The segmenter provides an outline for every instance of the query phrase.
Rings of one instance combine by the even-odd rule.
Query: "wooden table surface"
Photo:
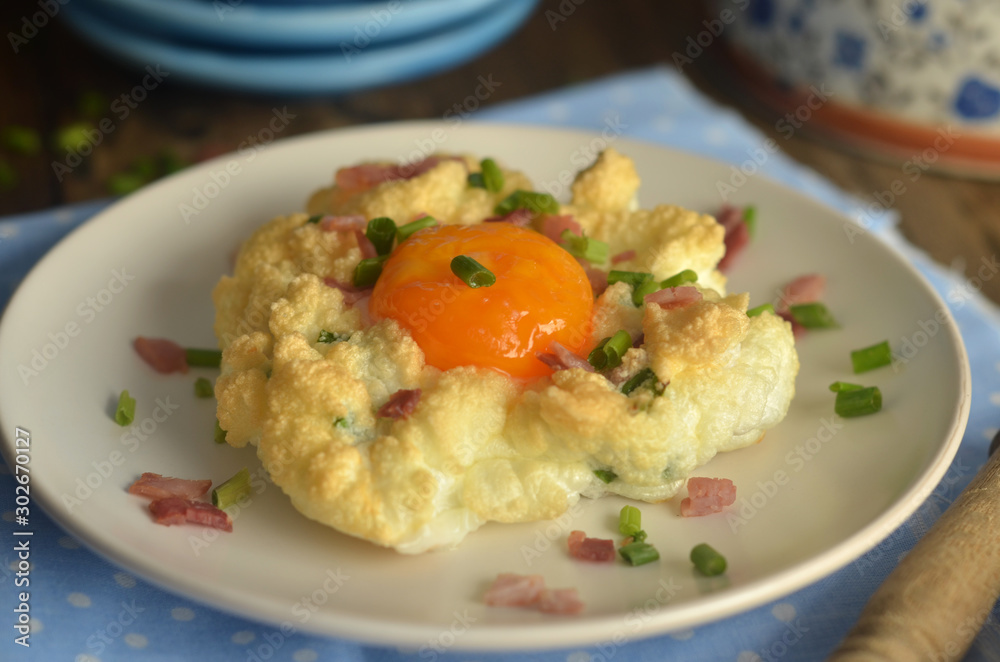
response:
[[[479,76],[491,76],[502,83],[483,105],[488,106],[626,70],[671,62],[672,53],[683,49],[686,39],[702,30],[698,3],[648,2],[644,0],[544,0],[524,26],[501,46],[460,67],[415,82],[334,97],[304,99],[251,96],[167,81],[153,90],[71,174],[58,178],[51,162],[65,155],[47,144],[34,156],[3,154],[17,172],[17,185],[0,191],[0,215],[24,212],[60,204],[108,196],[108,177],[168,147],[188,162],[232,150],[267,123],[275,106],[286,106],[297,116],[280,138],[336,127],[389,120],[439,117],[474,89]],[[57,129],[80,119],[79,99],[95,91],[111,102],[138,83],[141,75],[110,60],[81,41],[61,22],[53,19],[15,51],[7,35],[0,60],[0,127],[16,124],[35,128],[48,139]],[[909,184],[894,204],[901,214],[903,233],[941,263],[956,266],[972,276],[984,260],[991,261],[1000,251],[1000,183],[966,180],[928,174]],[[805,130],[778,142],[794,158],[868,201],[902,175],[900,163],[878,163],[813,140]],[[684,71],[705,93],[736,107],[763,130],[776,138],[775,117],[746,105],[745,96],[732,87],[721,44],[713,44]],[[1,33],[22,33],[24,17],[39,10],[35,3],[4,3],[0,9]],[[984,282],[983,293],[1000,303],[1000,277]],[[552,28],[545,12],[555,12],[566,17]]]

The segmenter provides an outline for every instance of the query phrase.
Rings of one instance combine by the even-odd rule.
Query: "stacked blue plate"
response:
[[[158,66],[173,77],[201,84],[262,93],[321,94],[349,91],[404,81],[456,66],[491,48],[521,25],[529,16],[538,0],[386,0],[379,2],[348,0],[76,0],[63,6],[61,14],[70,27],[96,47],[136,67]]]

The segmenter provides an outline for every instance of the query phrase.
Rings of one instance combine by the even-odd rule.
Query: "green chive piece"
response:
[[[437,225],[437,220],[429,215],[398,227],[396,235],[398,242],[404,241],[417,231]]]
[[[0,190],[7,190],[13,188],[18,182],[18,176],[16,171],[10,163],[3,159],[0,159]]]
[[[644,298],[648,295],[662,289],[659,283],[655,281],[648,281],[641,284],[633,290],[632,299],[633,304],[637,307],[644,305]]]
[[[157,165],[153,159],[149,157],[141,157],[133,162],[131,168],[131,172],[143,178],[148,181],[154,179],[158,173]]]
[[[481,188],[485,190],[486,186],[483,174],[480,172],[468,173],[467,179],[468,185],[472,188]]]
[[[162,172],[168,175],[180,171],[189,165],[174,151],[170,149],[163,149],[158,155],[159,165]]]
[[[835,410],[836,414],[844,418],[864,416],[880,411],[882,406],[882,396],[878,386],[842,391],[836,393]]]
[[[696,272],[690,269],[686,269],[661,282],[659,287],[662,289],[677,287],[689,283],[697,282],[698,276]]]
[[[727,564],[726,559],[713,548],[707,544],[701,543],[693,548],[690,553],[690,559],[696,568],[702,575],[710,577],[720,575],[726,571]]]
[[[361,289],[373,287],[381,274],[383,264],[387,256],[380,256],[375,258],[368,258],[360,260],[355,269],[353,275],[353,285]]]
[[[746,225],[751,239],[755,236],[756,231],[757,211],[755,206],[747,206],[743,212],[743,221]]]
[[[495,161],[491,158],[486,158],[481,161],[482,176],[484,184],[484,188],[488,191],[494,193],[499,193],[504,188],[504,176],[501,170]]]
[[[226,443],[226,431],[222,429],[217,418],[215,422],[214,435],[214,440],[216,444],[222,444]]]
[[[892,360],[892,355],[890,346],[887,340],[868,347],[852,351],[851,358],[854,373],[856,374],[868,371],[873,369],[891,364]]]
[[[186,362],[188,366],[197,367],[220,367],[222,354],[221,350],[200,349],[192,348],[185,348]]]
[[[632,339],[629,333],[624,330],[620,330],[613,335],[602,349],[607,357],[606,368],[614,368],[620,366],[625,353],[632,347]]]
[[[396,224],[391,218],[385,217],[377,217],[369,221],[366,228],[366,236],[371,242],[375,248],[378,255],[385,255],[391,253],[397,230]]]
[[[471,257],[464,255],[459,255],[452,259],[450,266],[453,273],[471,288],[489,287],[496,283],[496,276],[488,269]]]
[[[829,390],[836,393],[855,390],[864,388],[863,386],[856,384],[840,381],[836,381],[829,385]]]
[[[125,426],[129,425],[134,421],[136,401],[129,394],[128,390],[123,390],[120,394],[114,417],[115,422],[120,426]]]
[[[212,501],[213,505],[221,509],[228,508],[249,496],[252,490],[249,471],[245,466],[233,476],[212,491]]]
[[[617,475],[614,471],[601,469],[598,469],[593,471],[596,477],[606,484],[608,484],[617,479]]]
[[[107,97],[101,92],[94,90],[90,90],[82,94],[79,99],[77,106],[79,111],[84,117],[95,120],[101,117],[109,108],[109,102]]]
[[[638,543],[642,543],[647,540],[648,534],[644,530],[640,530],[633,534],[632,539],[633,537],[633,542]]]
[[[639,286],[648,281],[652,280],[653,277],[651,273],[641,272],[636,272],[617,270],[610,270],[608,276],[608,283],[611,285],[617,282],[625,282],[634,288]]]
[[[319,343],[329,344],[349,340],[351,334],[332,333],[325,330],[321,330],[316,341]]]
[[[112,174],[107,181],[107,188],[110,193],[117,196],[122,196],[127,195],[138,190],[147,184],[150,178],[136,172],[128,171]]]
[[[196,397],[201,398],[210,398],[214,396],[214,388],[211,381],[204,377],[198,377],[194,384],[194,392]]]
[[[620,554],[631,566],[640,566],[658,560],[660,557],[656,548],[649,544],[644,542],[633,542],[618,549]]]
[[[597,346],[592,350],[588,356],[588,362],[597,370],[602,370],[607,364],[608,357],[604,350],[604,348],[611,338],[608,337],[601,340]]]
[[[56,133],[54,137],[54,143],[57,148],[67,152],[75,152],[90,141],[90,135],[96,131],[89,122],[79,122],[60,128]]]
[[[621,392],[627,396],[637,388],[642,385],[652,380],[654,388],[654,395],[662,395],[663,390],[659,388],[658,378],[652,368],[648,367],[640,371],[635,375],[624,383],[621,388]]]
[[[308,218],[306,222],[308,224],[317,224],[322,220],[323,216],[324,215],[313,215]]]
[[[343,429],[348,429],[349,425],[347,418],[343,417],[338,417],[334,422],[335,427]]]
[[[748,317],[753,317],[758,316],[764,312],[768,312],[772,314],[775,312],[773,304],[769,303],[765,303],[750,309],[746,312]]]
[[[561,233],[561,239],[566,250],[575,257],[586,260],[593,264],[603,264],[608,260],[609,248],[607,243],[593,238],[580,236],[567,229]]]
[[[533,214],[556,214],[559,210],[559,203],[549,194],[518,189],[495,206],[494,213],[498,215],[504,215],[521,208],[529,209]]]
[[[4,147],[13,152],[24,155],[33,155],[38,153],[41,148],[41,139],[39,133],[34,129],[28,127],[16,125],[10,125],[3,128],[0,138]]]
[[[794,320],[802,326],[808,329],[837,328],[840,326],[823,303],[813,303],[799,304],[790,306],[789,310]]]
[[[638,508],[630,505],[626,505],[620,510],[619,527],[620,533],[626,536],[634,536],[636,532],[642,530],[641,521],[641,513]]]

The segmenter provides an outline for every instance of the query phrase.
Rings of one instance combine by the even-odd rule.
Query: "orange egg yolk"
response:
[[[501,222],[469,226],[440,226],[419,231],[400,244],[387,261],[371,295],[370,310],[374,319],[392,318],[409,331],[424,353],[428,364],[443,370],[461,366],[491,367],[521,379],[551,374],[551,369],[537,358],[537,353],[547,352],[553,340],[578,353],[589,338],[594,298],[591,286],[583,268],[566,250],[538,232]],[[451,272],[451,260],[458,255],[468,255],[496,275],[495,285],[473,289]]]

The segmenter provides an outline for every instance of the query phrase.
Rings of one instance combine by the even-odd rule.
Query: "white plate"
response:
[[[202,528],[155,526],[141,501],[124,490],[143,471],[221,481],[243,466],[260,467],[252,449],[236,450],[212,443],[213,403],[192,397],[193,376],[156,376],[129,348],[136,335],[164,336],[194,346],[213,346],[211,288],[227,267],[236,243],[273,215],[301,209],[311,191],[328,183],[335,168],[369,158],[412,159],[433,148],[490,155],[527,171],[539,186],[557,188],[604,143],[599,136],[569,131],[480,124],[411,123],[338,131],[290,139],[253,153],[223,157],[189,169],[123,200],[72,234],[39,264],[16,294],[0,326],[0,416],[8,461],[15,425],[32,431],[32,495],[53,518],[105,557],[168,589],[242,615],[311,631],[373,642],[418,647],[438,639],[468,614],[476,621],[454,640],[456,649],[496,649],[561,646],[645,636],[693,626],[750,608],[809,584],[845,565],[888,535],[931,493],[957,449],[968,414],[970,382],[967,360],[954,323],[936,324],[946,307],[919,275],[898,256],[867,234],[850,237],[846,218],[760,177],[750,178],[736,200],[758,206],[758,236],[731,275],[731,291],[749,290],[754,304],[773,299],[776,289],[795,275],[815,271],[830,278],[826,302],[844,328],[812,333],[799,343],[802,367],[790,416],[759,445],[716,458],[699,473],[732,478],[738,487],[737,524],[725,515],[680,519],[676,500],[642,507],[646,531],[663,556],[661,562],[637,568],[618,563],[604,568],[569,560],[562,550],[571,527],[599,537],[617,537],[613,525],[623,499],[588,501],[558,522],[485,526],[454,551],[407,557],[341,535],[297,514],[277,487],[267,487],[236,519],[234,532],[201,546]],[[635,159],[643,180],[642,205],[669,201],[705,211],[719,207],[716,182],[731,175],[727,165],[622,139],[615,146]],[[551,587],[577,586],[587,608],[577,617],[554,617],[527,610],[486,608],[480,599],[487,584],[500,572],[542,573]],[[879,385],[885,406],[880,414],[844,422],[830,435],[834,399],[826,386],[839,378]],[[848,351],[889,338],[898,347],[900,337],[912,341],[913,355],[899,372],[887,367],[855,378],[851,373]],[[122,388],[132,391],[149,438],[133,443],[108,417]],[[686,555],[699,542],[709,542],[728,557],[726,576],[710,580],[695,576]],[[52,358],[25,384],[16,366],[30,366],[34,351]],[[63,499],[89,481],[96,489],[71,511]],[[186,224],[180,206],[205,207]],[[158,399],[178,408],[167,416],[154,411]],[[124,288],[115,283],[116,273],[133,278]],[[67,324],[76,324],[76,336],[63,338]]]

